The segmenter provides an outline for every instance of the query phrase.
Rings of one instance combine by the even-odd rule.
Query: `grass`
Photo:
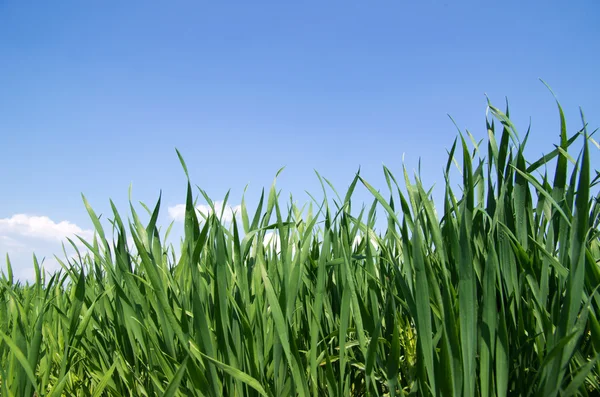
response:
[[[416,176],[411,180],[404,169],[402,184],[384,167],[388,191],[383,194],[357,174],[343,198],[327,199],[327,180],[320,177],[326,198],[298,209],[292,202],[283,207],[274,184],[253,212],[242,202],[240,218],[225,226],[214,213],[204,219],[196,212],[192,185],[188,181],[184,236],[178,250],[163,243],[168,236],[157,228],[160,198],[144,225],[132,205],[127,223],[112,204],[109,234],[84,197],[84,202],[97,231],[93,241],[83,241],[90,253],[62,262],[62,271],[49,275],[35,262],[36,282],[24,284],[13,278],[9,259],[0,283],[0,390],[1,396],[355,396],[370,395],[403,396],[549,396],[596,395],[600,389],[600,297],[596,290],[600,282],[599,198],[594,188],[600,177],[591,173],[588,143],[593,142],[586,127],[569,137],[561,107],[560,141],[552,152],[532,162],[523,158],[527,137],[520,141],[508,114],[490,105],[487,146],[458,136],[449,152],[443,208],[436,211],[431,196]],[[360,185],[373,194],[372,206],[352,209],[352,195]],[[463,180],[458,190],[451,189],[450,174],[453,163],[459,165]],[[377,235],[375,228],[377,210],[387,218],[387,228]],[[278,234],[279,246],[262,244],[268,232]],[[582,147],[575,161],[570,154],[575,143]],[[127,248],[128,237],[135,243],[135,250]]]

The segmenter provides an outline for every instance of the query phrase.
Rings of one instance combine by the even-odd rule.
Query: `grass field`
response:
[[[600,388],[600,294],[600,261],[598,172],[590,168],[589,145],[595,144],[586,128],[568,135],[561,107],[560,140],[553,151],[534,161],[524,159],[525,137],[520,140],[506,112],[489,105],[488,141],[477,143],[461,134],[449,152],[443,208],[434,209],[432,197],[417,177],[409,177],[405,169],[401,181],[384,168],[387,186],[379,190],[357,175],[344,195],[333,194],[321,178],[326,198],[301,208],[280,201],[274,184],[251,211],[242,203],[240,216],[225,226],[214,213],[205,219],[194,209],[195,191],[188,182],[184,237],[179,248],[165,245],[166,237],[156,226],[161,200],[142,217],[131,207],[128,221],[112,205],[111,230],[103,230],[98,216],[83,199],[96,229],[96,239],[85,243],[90,253],[75,260],[65,260],[61,272],[46,275],[36,262],[36,282],[25,284],[13,279],[10,262],[0,281],[0,392],[2,396],[360,396],[364,395],[475,396],[545,396],[598,395]],[[372,193],[373,203],[362,207],[352,202],[353,191],[364,186]],[[452,189],[450,174],[457,164],[462,175],[460,187]],[[387,228],[378,234],[375,228],[376,214],[387,219]],[[279,246],[262,244],[267,233],[277,233]],[[126,239],[134,240],[135,250],[129,250]]]

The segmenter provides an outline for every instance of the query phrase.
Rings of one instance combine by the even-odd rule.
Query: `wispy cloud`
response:
[[[223,213],[222,220],[224,222],[231,222],[235,214],[239,214],[241,210],[241,206],[239,205],[232,206],[228,205],[224,208],[223,201],[215,201],[214,205],[217,216],[221,216],[221,213]],[[178,221],[184,221],[185,217],[185,204],[177,204],[177,205],[169,207],[168,210],[169,215],[173,220]],[[207,216],[211,214],[212,210],[208,204],[201,204],[196,206],[196,210],[201,214]]]

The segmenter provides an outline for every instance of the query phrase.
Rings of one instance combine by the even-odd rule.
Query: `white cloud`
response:
[[[66,257],[75,261],[80,262],[74,248],[66,241],[66,237],[72,238],[83,258],[89,253],[89,249],[74,235],[78,235],[92,245],[95,234],[94,230],[85,229],[69,221],[57,222],[46,216],[37,216],[21,214],[17,214],[6,218],[0,218],[0,271],[6,271],[6,257],[8,253],[13,270],[16,279],[33,281],[35,276],[32,257],[34,253],[40,262],[44,259],[43,267],[46,272],[52,273],[61,268],[54,255],[66,263]],[[134,256],[137,251],[131,234],[127,233],[127,245]],[[113,236],[106,228],[109,247],[113,253],[115,249],[113,241]],[[100,242],[100,249],[102,253],[105,247]]]
[[[185,204],[178,204],[176,205],[168,208],[168,212],[171,219],[178,221],[183,221],[185,217],[185,208],[186,208]]]
[[[21,251],[25,249],[26,249],[26,245],[23,243],[9,236],[1,235],[0,236],[0,246],[5,246],[11,248],[12,250]]]
[[[62,243],[64,243],[68,254],[73,252],[73,248],[65,241],[67,237],[72,239],[82,252],[87,251],[76,235],[81,237],[90,242],[95,234],[92,230],[84,229],[74,223],[67,221],[56,222],[46,216],[38,216],[23,214],[16,214],[9,217],[0,219],[0,269],[6,270],[6,254],[10,257],[15,277],[22,280],[33,280],[34,276],[32,255],[34,251],[39,261],[46,257],[43,265],[46,271],[55,271],[60,267],[53,256],[54,254],[63,255]]]
[[[363,235],[356,235],[353,241],[352,248],[354,250],[356,250],[361,243],[366,239]],[[379,247],[379,245],[375,236],[370,236],[369,242],[370,240],[371,246],[371,247],[375,249],[376,251]]]
[[[241,205],[231,206],[229,205],[224,208],[223,201],[215,201],[214,205],[217,216],[221,216],[222,211],[223,212],[222,221],[226,223],[231,222],[235,214],[239,214],[241,210]],[[184,221],[185,217],[185,204],[178,204],[168,208],[168,213],[172,220],[179,221]],[[201,204],[196,206],[196,210],[201,214],[208,216],[212,211],[209,205],[205,204]],[[199,219],[201,222],[202,218]]]
[[[33,266],[33,260],[29,258],[26,260],[20,260],[13,264],[13,274],[15,279],[23,282],[27,281],[31,282],[35,282],[35,269]],[[53,274],[62,269],[62,267],[56,257],[50,255],[46,256],[42,256],[36,255],[43,273],[45,273],[48,280]],[[57,255],[60,260],[67,266],[69,266],[68,260],[78,262],[78,256],[74,253],[65,258],[64,255]]]
[[[281,237],[277,232],[269,231],[265,233],[263,240],[263,247],[268,250],[273,249],[275,250],[275,253],[280,254],[281,250]],[[292,257],[296,252],[296,244],[289,240],[288,245],[288,250],[291,250]]]
[[[35,216],[23,214],[16,214],[9,218],[0,218],[0,236],[13,240],[9,235],[15,235],[32,238],[36,238],[53,241],[63,241],[65,237],[73,238],[78,235],[87,240],[93,239],[93,231],[89,230],[85,230],[75,224],[67,221],[55,222],[46,216]]]
[[[272,248],[277,252],[279,252],[281,244],[281,241],[279,235],[273,232],[268,232],[264,234],[263,245],[266,248]]]

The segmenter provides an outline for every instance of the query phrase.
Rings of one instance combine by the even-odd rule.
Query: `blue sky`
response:
[[[518,128],[524,134],[531,119],[530,153],[535,157],[552,150],[559,133],[555,100],[538,78],[548,82],[565,108],[570,134],[580,128],[579,106],[583,107],[592,130],[600,126],[598,65],[600,58],[599,2],[595,1],[508,1],[498,2],[435,0],[416,2],[296,2],[90,1],[35,2],[7,0],[0,3],[0,134],[3,151],[0,157],[0,256],[8,252],[20,277],[31,277],[31,252],[49,258],[60,251],[60,239],[74,232],[88,235],[91,225],[80,196],[84,193],[98,213],[108,213],[110,197],[126,215],[129,184],[133,185],[133,200],[152,204],[163,191],[163,225],[171,220],[168,211],[184,201],[186,181],[174,149],[179,147],[188,165],[192,180],[218,201],[231,188],[231,204],[237,205],[247,183],[249,204],[256,203],[261,187],[269,187],[279,167],[286,166],[277,183],[286,198],[291,191],[300,205],[309,200],[305,190],[318,195],[321,189],[313,170],[318,170],[343,193],[360,165],[362,175],[378,188],[385,189],[382,163],[401,176],[403,155],[408,170],[416,169],[420,157],[424,183],[442,188],[442,170],[456,131],[447,114],[479,138],[485,138],[485,94],[501,108],[507,96]],[[364,190],[357,193],[356,200],[371,200]],[[593,165],[598,168],[596,152]]]

